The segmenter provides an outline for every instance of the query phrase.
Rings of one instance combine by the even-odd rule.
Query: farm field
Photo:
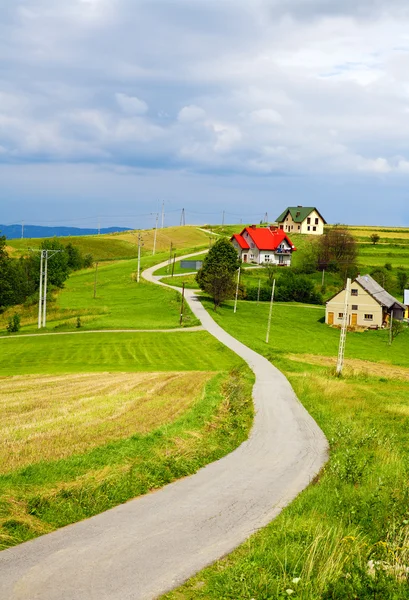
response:
[[[409,440],[407,434],[409,411],[409,330],[398,336],[390,348],[387,344],[386,332],[348,333],[346,345],[346,367],[342,378],[334,378],[339,332],[320,322],[324,311],[318,307],[275,304],[269,345],[265,343],[268,307],[240,301],[235,316],[231,304],[214,313],[209,302],[204,301],[211,314],[230,333],[271,360],[289,379],[301,401],[322,428],[330,443],[331,453],[330,461],[319,476],[275,521],[255,535],[229,556],[203,571],[179,589],[165,596],[168,600],[236,598],[262,599],[293,597],[305,600],[370,598],[407,599],[407,566],[409,557],[408,489],[409,463]]]
[[[4,338],[0,340],[0,377],[2,386],[0,428],[0,548],[8,547],[97,513],[191,473],[231,451],[247,437],[252,420],[251,392],[253,376],[240,359],[204,331],[168,333],[113,333]]]
[[[92,254],[95,261],[123,260],[137,257],[138,234],[141,233],[143,245],[142,249],[144,254],[152,252],[154,243],[154,229],[149,230],[136,230],[128,232],[89,236],[77,236],[56,238],[63,244],[70,243],[79,248],[83,254]],[[169,252],[171,242],[175,251],[180,253],[182,248],[195,248],[208,247],[210,235],[196,227],[190,226],[172,227],[157,230],[156,252]],[[39,248],[42,241],[39,237],[32,239],[15,239],[7,241],[8,249],[13,257],[17,257],[28,254],[28,248]]]
[[[79,316],[81,329],[109,329],[132,328],[139,329],[174,328],[179,327],[180,309],[180,293],[148,283],[141,277],[138,284],[135,279],[137,260],[131,259],[104,263],[98,265],[96,299],[94,295],[95,269],[91,268],[72,273],[65,283],[65,287],[54,294],[54,300],[47,304],[47,331],[60,331],[76,329]],[[37,332],[38,307],[36,303],[30,306],[12,307],[0,315],[0,331],[5,335],[5,329],[9,316],[17,312],[21,315],[22,333]],[[141,261],[141,270],[166,259],[167,255],[163,253],[153,255],[145,255]],[[184,314],[184,326],[198,325],[198,321],[193,316],[189,308],[185,305]]]

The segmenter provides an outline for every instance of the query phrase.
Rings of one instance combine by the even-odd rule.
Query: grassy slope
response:
[[[111,262],[99,265],[97,277],[97,294],[94,300],[94,291],[95,269],[88,269],[72,273],[62,290],[56,293],[55,302],[49,302],[47,309],[47,329],[71,330],[76,328],[77,317],[81,317],[81,326],[86,329],[103,329],[132,328],[141,329],[172,328],[179,327],[180,307],[180,295],[173,291],[148,283],[141,278],[139,284],[134,280],[137,267],[137,260],[131,259],[125,261]],[[21,315],[22,333],[37,332],[37,304],[26,307],[12,307],[0,315],[0,327],[4,335],[9,316],[17,312]],[[151,265],[166,259],[167,255],[158,253],[154,256],[150,255],[144,256],[141,262],[141,270]],[[184,326],[198,325],[198,321],[193,316],[188,306],[185,306]]]
[[[152,252],[154,241],[154,230],[137,230],[130,232],[90,236],[61,237],[57,239],[63,244],[71,243],[77,247],[85,254],[91,253],[96,261],[129,259],[137,257],[137,239],[139,232],[142,237],[143,253]],[[206,233],[193,226],[173,227],[158,229],[156,238],[156,252],[169,252],[171,242],[176,251],[186,248],[191,248],[207,246],[209,237]],[[27,254],[28,248],[39,248],[42,240],[38,239],[15,239],[7,241],[8,247],[12,255],[16,257]]]
[[[349,333],[347,340],[347,356],[361,358],[374,363],[353,361],[342,379],[333,377],[333,367],[317,364],[320,355],[331,356],[335,359],[339,334],[317,320],[324,313],[321,309],[298,306],[275,305],[269,346],[264,341],[268,307],[240,302],[237,314],[233,314],[231,306],[222,308],[215,319],[234,336],[271,359],[288,377],[300,399],[326,433],[331,445],[331,460],[317,481],[305,491],[274,521],[228,557],[198,575],[181,588],[165,597],[175,600],[198,598],[219,599],[253,598],[258,600],[291,597],[307,600],[330,599],[346,600],[375,598],[390,599],[407,599],[407,585],[403,568],[409,560],[408,486],[409,466],[409,439],[407,435],[407,419],[409,412],[409,332],[404,333],[388,348],[385,332]],[[371,559],[375,563],[374,573],[370,574],[368,564]],[[406,367],[397,371],[394,364]]]

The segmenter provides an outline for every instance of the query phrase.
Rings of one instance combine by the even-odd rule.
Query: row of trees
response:
[[[25,302],[37,293],[39,284],[40,262],[40,252],[33,252],[29,256],[18,259],[11,258],[7,252],[5,236],[0,236],[0,310]],[[71,244],[64,245],[55,239],[43,241],[41,249],[59,250],[48,263],[48,280],[50,292],[54,288],[62,288],[71,271],[91,266],[94,260],[91,255],[82,255],[79,249]]]

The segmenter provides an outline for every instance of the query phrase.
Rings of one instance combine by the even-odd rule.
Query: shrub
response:
[[[7,328],[8,333],[14,333],[19,331],[20,329],[20,317],[18,314],[14,314],[11,318],[10,316],[8,323]]]

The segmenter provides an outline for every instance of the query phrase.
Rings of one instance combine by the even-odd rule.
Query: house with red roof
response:
[[[290,266],[292,254],[296,249],[294,245],[284,231],[275,227],[261,227],[257,228],[255,224],[244,228],[240,234],[235,234],[231,237],[231,241],[238,253],[239,258],[245,263],[252,263],[261,264],[268,263],[285,266]]]

